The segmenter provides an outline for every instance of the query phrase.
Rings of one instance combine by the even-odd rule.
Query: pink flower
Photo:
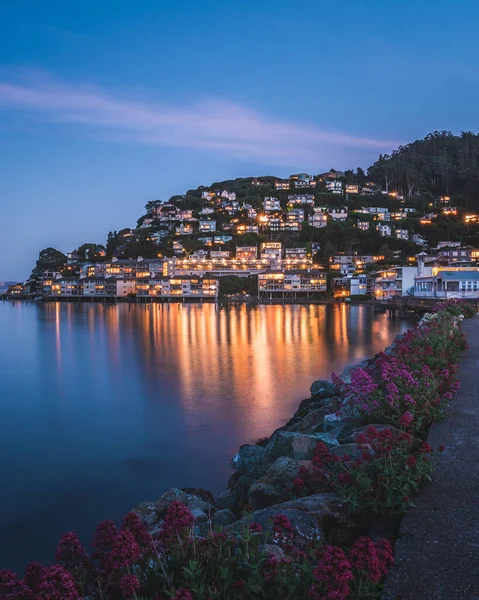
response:
[[[382,575],[381,569],[374,542],[369,537],[363,536],[357,539],[348,553],[348,559],[353,570],[366,571],[368,574],[368,578],[371,582],[376,583],[381,579]]]
[[[65,568],[60,565],[54,565],[49,567],[45,567],[42,572],[41,579],[38,588],[38,593],[37,598],[44,600],[79,600],[79,594],[72,576]]]
[[[276,515],[273,520],[273,524],[275,529],[283,529],[287,531],[293,531],[293,529],[290,520],[284,515]]]
[[[249,530],[254,533],[261,533],[263,529],[261,525],[255,522],[254,522],[249,525]]]
[[[409,468],[411,469],[415,467],[416,467],[417,463],[416,458],[415,460],[414,456],[409,456],[407,459],[406,463]]]
[[[161,536],[164,538],[170,538],[182,534],[194,524],[194,517],[188,508],[182,503],[178,501],[174,501],[169,505],[162,529]]]
[[[130,599],[134,594],[141,586],[138,578],[134,575],[127,575],[121,580],[120,587],[123,595],[126,599]]]
[[[174,597],[174,600],[194,600],[192,595],[190,591],[189,590],[184,588],[179,588]]]
[[[399,421],[400,425],[403,427],[407,428],[411,425],[414,420],[414,418],[412,414],[408,411],[406,411],[401,417]]]

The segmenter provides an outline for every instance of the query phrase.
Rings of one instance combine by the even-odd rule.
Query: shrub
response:
[[[349,549],[312,543],[300,550],[292,544],[293,528],[286,516],[280,515],[274,518],[272,535],[265,539],[261,526],[253,523],[235,535],[212,530],[204,538],[195,538],[192,531],[193,517],[187,507],[175,501],[169,508],[161,534],[155,541],[148,534],[136,515],[127,515],[121,530],[116,530],[109,521],[99,525],[95,538],[96,558],[89,557],[75,534],[65,534],[59,544],[58,555],[65,564],[43,567],[35,563],[28,567],[23,581],[10,571],[0,571],[0,598],[7,600],[129,600],[234,600],[245,598],[255,600],[309,598],[322,600],[354,598],[360,600],[377,596],[382,588],[381,582],[392,562],[391,546],[386,539],[375,543],[368,538],[361,538]],[[268,553],[263,547],[266,540],[287,552],[282,558]]]

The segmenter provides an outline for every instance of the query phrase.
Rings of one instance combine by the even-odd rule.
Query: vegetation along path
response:
[[[435,449],[441,444],[447,446],[439,459],[439,465],[433,476],[433,481],[420,492],[416,502],[416,508],[403,520],[399,539],[396,546],[395,567],[391,570],[382,600],[479,600],[479,377],[479,317],[463,321],[463,326],[470,348],[462,360],[460,371],[461,390],[452,401],[448,418],[432,428],[428,440]]]

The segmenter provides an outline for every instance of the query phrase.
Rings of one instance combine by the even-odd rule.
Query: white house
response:
[[[438,269],[434,268],[431,276],[423,276],[415,278],[414,292],[415,296],[427,298],[449,299],[462,298],[479,299],[479,270],[476,268],[470,268]]]
[[[358,229],[362,230],[363,231],[368,231],[369,229],[370,224],[369,221],[358,221],[357,224]]]
[[[273,197],[265,197],[263,201],[263,207],[264,211],[279,211],[281,210],[281,206],[280,202],[277,198]]]
[[[381,236],[386,237],[390,237],[392,232],[391,231],[391,227],[388,225],[379,225],[378,224],[377,229]]]
[[[335,179],[333,180],[328,180],[325,182],[325,186],[327,191],[335,194],[342,194],[343,192],[343,184],[342,182]]]
[[[348,216],[348,209],[346,208],[343,208],[339,209],[331,209],[328,211],[330,216],[334,220],[344,221],[347,220]]]
[[[395,234],[397,238],[403,240],[408,241],[409,239],[409,233],[407,229],[400,229],[396,228],[395,230]]]

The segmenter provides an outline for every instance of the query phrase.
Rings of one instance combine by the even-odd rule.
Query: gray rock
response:
[[[218,508],[214,505],[209,503],[198,497],[176,488],[173,488],[164,494],[155,502],[144,502],[134,510],[142,520],[149,530],[154,529],[164,517],[170,505],[173,501],[178,501],[188,507],[197,521],[206,521]]]
[[[305,434],[294,432],[278,431],[273,435],[265,449],[264,459],[266,463],[272,463],[280,457],[288,457],[297,460],[307,460],[312,458],[317,443],[321,441],[325,443],[329,448],[338,445],[338,441],[328,433],[321,433]]]
[[[262,526],[264,535],[267,537],[273,535],[273,520],[275,516],[282,515],[286,516],[291,523],[293,532],[292,537],[292,542],[298,547],[305,547],[313,541],[324,541],[324,535],[315,518],[311,515],[304,511],[291,509],[287,509],[281,504],[276,506],[253,512],[250,516],[246,516],[224,529],[226,533],[240,533],[251,523],[257,523]]]
[[[264,553],[265,555],[270,556],[274,556],[278,561],[283,559],[286,555],[283,549],[280,547],[274,544],[264,544],[260,546],[260,548]]]
[[[345,420],[339,415],[335,412],[336,413],[329,413],[324,416],[323,421],[323,428],[325,432],[331,432],[331,430],[335,430],[339,425],[345,423]]]
[[[363,452],[367,451],[372,457],[375,453],[371,446],[367,444],[363,445],[359,445],[356,443],[348,443],[346,444],[342,444],[330,449],[330,453],[341,458],[347,456],[353,461],[361,457]]]
[[[337,395],[339,391],[337,386],[331,382],[326,380],[316,380],[311,384],[310,389],[311,395],[315,400],[321,398],[319,399],[331,397]]]
[[[232,458],[231,463],[232,468],[239,473],[253,472],[259,469],[263,462],[265,452],[265,448],[263,446],[253,445],[242,445],[237,454]]]
[[[293,431],[301,433],[314,433],[318,431],[323,431],[324,425],[324,417],[331,410],[327,407],[322,408],[317,408],[308,412],[303,418],[294,422],[286,427],[286,431]]]
[[[259,510],[278,503],[285,499],[286,491],[292,486],[292,481],[297,475],[301,467],[310,468],[312,462],[295,460],[287,457],[279,457],[268,470],[265,475],[253,483],[249,489],[248,496],[248,503],[255,510]]]
[[[319,493],[313,495],[288,501],[275,508],[292,509],[301,511],[307,513],[314,518],[321,529],[328,539],[328,543],[341,544],[348,543],[356,531],[356,524],[347,506],[338,495],[330,493]]]
[[[221,526],[221,527],[229,525],[235,521],[235,516],[231,510],[225,509],[221,509],[216,512],[211,518],[211,522],[213,526]]]

